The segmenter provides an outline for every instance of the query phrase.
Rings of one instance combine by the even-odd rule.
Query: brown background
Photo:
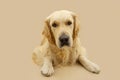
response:
[[[72,0],[42,0],[9,0],[0,0],[0,80],[47,80],[51,79],[58,80],[119,80],[120,78],[120,4],[119,0]],[[101,69],[101,73],[98,75],[93,74],[87,71],[83,68],[80,66],[74,65],[76,66],[60,68],[56,70],[54,75],[52,77],[48,78],[41,76],[39,68],[32,62],[31,57],[33,49],[40,43],[40,32],[43,25],[44,19],[52,12],[58,10],[60,10],[63,9],[71,10],[79,15],[81,22],[81,40],[82,44],[86,47],[88,54],[88,55],[91,60],[99,65]]]

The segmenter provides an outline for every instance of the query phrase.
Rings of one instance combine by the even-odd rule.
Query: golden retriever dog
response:
[[[42,40],[40,46],[35,49],[33,53],[32,58],[35,63],[39,65],[42,65],[41,72],[43,75],[47,76],[51,76],[54,72],[54,66],[61,65],[71,65],[77,62],[77,61],[82,64],[84,68],[85,68],[89,71],[95,73],[99,73],[100,71],[99,67],[95,64],[89,60],[88,60],[86,56],[86,52],[85,48],[81,45],[79,36],[80,26],[80,22],[78,18],[75,13],[74,13],[70,11],[64,10],[59,10],[61,11],[56,11],[46,18],[44,25],[43,31],[42,34]]]

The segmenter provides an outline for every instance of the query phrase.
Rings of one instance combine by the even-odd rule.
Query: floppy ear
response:
[[[46,21],[45,19],[44,28],[42,34],[48,39],[49,43],[54,44],[55,44],[55,40],[53,34],[51,30],[51,28],[49,24],[49,19],[47,19]]]
[[[76,14],[73,13],[74,24],[73,35],[73,40],[77,37],[79,36],[80,26],[80,21],[76,15]]]

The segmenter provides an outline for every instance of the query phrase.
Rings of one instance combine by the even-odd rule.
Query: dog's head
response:
[[[75,13],[69,11],[63,10],[59,11],[57,11],[53,13],[48,17],[47,18],[45,22],[45,24],[44,28],[43,33],[48,39],[48,40],[51,44],[55,44],[58,48],[61,48],[65,46],[72,47],[73,43],[73,42],[78,36],[80,25],[80,23]]]

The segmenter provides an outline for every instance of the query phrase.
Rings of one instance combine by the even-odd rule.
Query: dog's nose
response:
[[[63,45],[68,45],[69,37],[66,35],[64,34],[60,36],[59,39],[63,47]]]

